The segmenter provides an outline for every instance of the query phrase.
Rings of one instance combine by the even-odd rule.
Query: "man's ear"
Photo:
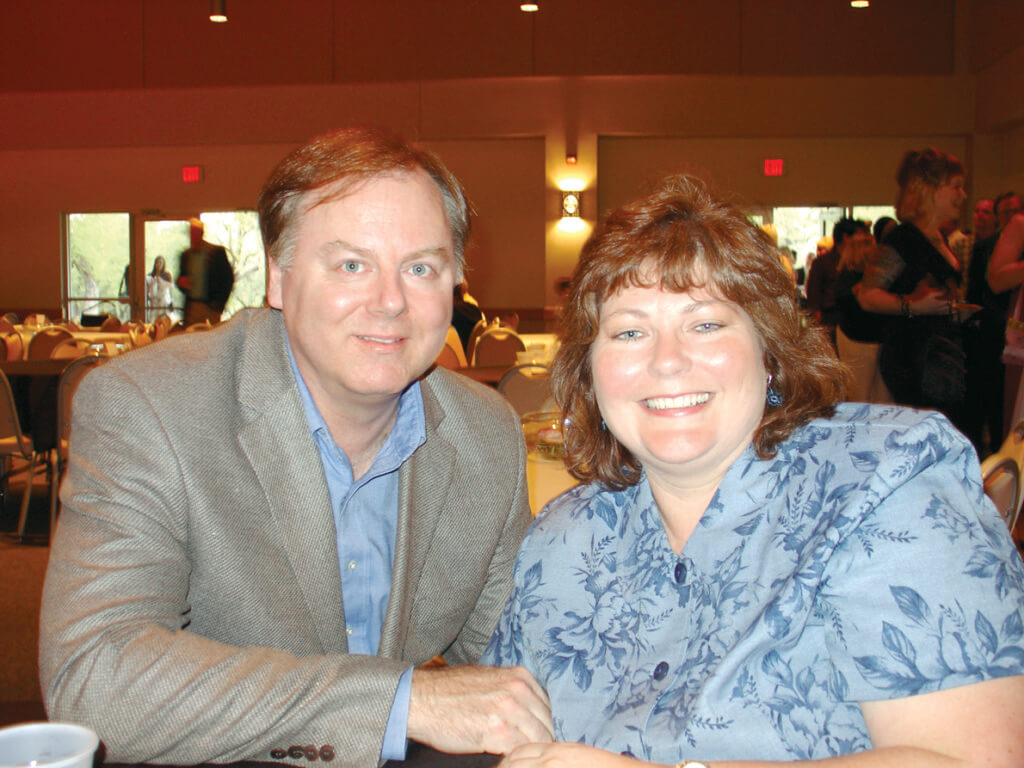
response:
[[[283,271],[280,267],[275,259],[268,259],[268,278],[267,301],[269,306],[276,309],[282,309],[282,289],[281,285],[283,276]]]

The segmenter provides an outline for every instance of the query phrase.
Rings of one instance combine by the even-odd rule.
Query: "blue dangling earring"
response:
[[[767,381],[766,401],[769,406],[777,407],[783,404],[784,400],[783,396],[778,391],[772,387],[773,376],[769,373]]]

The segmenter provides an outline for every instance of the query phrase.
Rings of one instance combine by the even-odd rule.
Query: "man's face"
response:
[[[998,221],[998,226],[1001,231],[1015,215],[1022,212],[1022,203],[1020,197],[1014,195],[1000,201],[996,213]]]
[[[865,230],[856,230],[851,234],[842,239],[837,247],[841,258],[847,257],[849,253],[855,250],[862,250],[869,249],[875,245],[874,237],[870,233]]]
[[[451,319],[455,268],[453,242],[440,191],[424,171],[384,176],[365,182],[341,197],[305,210],[301,204],[291,260],[286,270],[271,262],[268,296],[270,306],[281,309],[296,363],[318,407],[330,424],[331,414],[351,415],[393,400],[429,367],[442,348]]]
[[[987,238],[995,232],[996,219],[992,200],[986,199],[978,201],[975,207],[973,220],[974,224],[975,235],[977,239]]]

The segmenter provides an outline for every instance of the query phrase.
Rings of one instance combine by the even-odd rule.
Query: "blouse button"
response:
[[[669,667],[666,661],[661,661],[656,667],[653,674],[654,679],[658,681],[662,680],[667,674]]]
[[[674,574],[675,581],[680,584],[684,579],[686,574],[686,570],[685,566],[681,561],[675,565]]]

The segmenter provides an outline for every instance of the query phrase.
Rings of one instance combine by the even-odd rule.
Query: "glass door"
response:
[[[98,324],[108,315],[114,315],[123,322],[131,318],[132,273],[130,267],[132,258],[131,217],[129,213],[116,212],[112,213],[71,213],[66,217],[66,246],[67,250],[65,318],[82,325]]]
[[[180,254],[190,246],[190,225],[187,219],[148,219],[144,221],[143,233],[144,239],[144,292],[145,322],[151,322],[163,315],[168,315],[175,323],[183,317],[183,295],[176,285],[180,267]]]

